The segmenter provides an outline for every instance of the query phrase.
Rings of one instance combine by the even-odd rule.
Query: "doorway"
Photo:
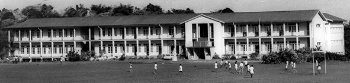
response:
[[[203,38],[207,38],[208,36],[208,24],[199,24],[200,32],[200,37]]]

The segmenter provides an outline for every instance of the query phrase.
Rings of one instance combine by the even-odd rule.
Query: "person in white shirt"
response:
[[[318,65],[317,68],[317,74],[321,74],[321,65]]]
[[[247,64],[247,74],[250,73],[250,66],[251,65]]]
[[[230,71],[232,67],[230,62],[228,62],[228,70]]]
[[[214,67],[215,71],[216,71],[218,67],[217,60],[214,65]]]
[[[250,68],[249,67],[251,78],[252,78],[254,74],[254,68],[252,64]]]
[[[235,71],[238,72],[238,65],[236,60],[234,66],[235,67]]]
[[[155,61],[154,68],[154,72],[152,73],[157,74],[157,66],[158,66],[156,62]]]
[[[129,62],[129,72],[132,72],[133,68],[133,66],[131,62]]]
[[[243,61],[245,66],[247,67],[248,63],[247,59],[246,59]]]
[[[179,72],[183,73],[181,72],[183,72],[183,68],[181,63],[179,66]]]
[[[223,65],[227,68],[225,69],[228,69],[228,60],[225,60],[225,64]]]
[[[285,71],[286,70],[288,70],[289,62],[290,61],[286,61]]]
[[[220,64],[220,68],[222,68],[223,64],[223,59],[221,59]]]
[[[244,68],[244,65],[242,61],[239,66],[240,68],[239,74],[240,73],[242,73]]]

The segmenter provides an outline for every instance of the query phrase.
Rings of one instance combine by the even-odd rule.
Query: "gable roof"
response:
[[[326,13],[322,13],[325,17],[326,18],[334,22],[342,22],[347,21],[343,19],[333,15]]]
[[[218,22],[224,23],[224,22],[218,19],[214,18],[208,16],[203,14],[200,14],[196,16],[185,21],[180,23],[181,24],[182,24],[195,19],[200,17],[204,17]]]
[[[301,22],[312,21],[312,20],[314,17],[319,11],[320,10],[295,10],[291,11],[275,11],[257,12],[245,12],[227,13],[211,13],[205,14],[211,17],[219,19],[225,22],[234,22],[238,23],[245,22],[283,22]]]
[[[163,15],[140,15],[120,16],[116,16],[96,17],[81,17],[61,18],[45,18],[29,19],[24,22],[7,27],[5,28],[24,28],[43,27],[70,27],[81,26],[79,27],[86,26],[106,26],[117,25],[115,26],[122,25],[142,25],[161,24],[178,24],[182,22],[198,15],[199,14],[167,14]]]
[[[82,17],[60,18],[47,18],[29,19],[24,22],[13,25],[5,28],[24,28],[45,27],[73,27],[96,26],[116,26],[139,25],[147,25],[170,24],[181,24],[199,16],[203,16],[223,23],[229,23],[236,22],[234,23],[255,22],[307,22],[312,21],[315,15],[320,14],[319,10],[294,10],[292,11],[276,11],[254,12],[246,12],[224,13],[214,13],[192,14],[176,14],[154,15],[139,15],[121,16],[117,16],[95,17]],[[323,15],[320,16],[323,17]]]

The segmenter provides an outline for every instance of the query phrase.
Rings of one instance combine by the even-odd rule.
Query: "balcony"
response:
[[[193,43],[193,47],[212,47],[214,45],[213,42],[209,41],[194,41]]]

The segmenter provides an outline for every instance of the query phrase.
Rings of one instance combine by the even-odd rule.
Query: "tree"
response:
[[[100,4],[98,5],[93,5],[90,7],[91,11],[92,11],[98,15],[100,15],[104,13],[107,13],[113,8],[111,7]]]
[[[28,6],[26,7],[21,11],[23,15],[27,16],[29,18],[47,18],[60,17],[60,15],[56,12],[58,11],[53,10],[54,8],[53,6],[44,4],[42,5],[39,4],[39,5]]]
[[[234,13],[234,11],[229,8],[225,8],[214,12],[211,13]]]
[[[185,14],[196,13],[191,9],[187,8],[185,9],[172,9],[167,11],[167,14]]]
[[[126,15],[130,15],[134,14],[134,7],[130,5],[126,5],[120,4],[120,5],[114,8],[113,8],[111,16],[112,15],[113,16]]]
[[[144,7],[145,14],[163,14],[164,13],[162,8],[160,6],[151,4],[150,2],[146,7]]]
[[[81,4],[78,5],[77,4],[75,8],[71,7],[66,8],[65,11],[64,16],[67,17],[83,17],[87,16],[87,14],[89,10],[90,9],[86,8]]]

